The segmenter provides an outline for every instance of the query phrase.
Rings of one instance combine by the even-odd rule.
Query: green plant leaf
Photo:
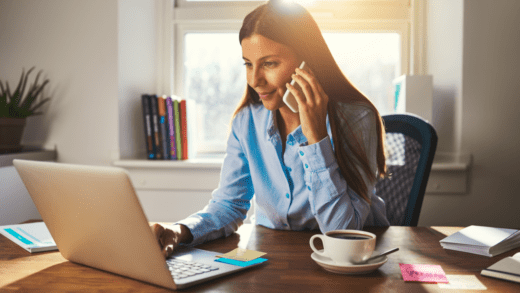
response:
[[[49,80],[44,80],[42,84],[38,84],[42,73],[41,69],[38,73],[33,83],[27,88],[29,81],[29,77],[35,68],[33,65],[26,73],[24,68],[17,86],[16,87],[14,92],[11,92],[8,81],[5,81],[5,84],[0,80],[0,117],[24,118],[33,115],[41,114],[41,112],[36,112],[36,110],[41,108],[45,103],[49,102],[50,98],[40,99],[43,94],[44,87],[49,83]]]
[[[43,84],[37,89],[36,93],[29,95],[25,98],[23,103],[20,106],[20,108],[25,109],[29,109],[30,107],[35,101],[42,92],[44,87],[48,84],[49,80],[45,80]]]
[[[25,76],[22,86],[20,94],[21,99],[20,102],[23,102],[22,98],[24,97],[24,94],[28,78],[30,74],[35,68],[34,65],[33,67],[29,69]]]

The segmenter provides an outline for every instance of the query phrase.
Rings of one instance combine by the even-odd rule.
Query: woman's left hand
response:
[[[286,85],[288,90],[294,95],[298,103],[302,131],[308,141],[309,145],[319,142],[328,135],[326,125],[327,109],[329,98],[310,69],[304,70],[297,68],[296,73],[292,75],[292,77],[302,89],[301,91],[295,87],[287,83]]]

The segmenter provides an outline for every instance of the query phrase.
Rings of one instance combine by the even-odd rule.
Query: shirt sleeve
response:
[[[237,134],[237,116],[234,120],[231,133],[228,138],[226,154],[222,167],[219,186],[212,192],[212,198],[204,209],[177,223],[187,226],[193,236],[193,240],[189,245],[194,245],[222,237],[226,237],[232,234],[241,226],[247,215],[254,192],[248,162],[238,137]]]
[[[372,206],[352,190],[342,175],[335,157],[330,137],[326,137],[320,142],[310,145],[300,145],[299,155],[305,168],[304,180],[311,193],[309,200],[312,212],[315,217],[322,232],[339,229],[362,229],[366,222],[371,222],[375,219],[381,219],[381,225],[387,225],[384,202],[381,206],[380,199],[373,193],[374,185],[363,175],[364,180],[367,185],[368,195],[378,203]],[[372,115],[368,115],[357,121],[354,129],[359,129],[362,138],[369,158],[369,162],[372,170],[377,170],[376,162],[377,136],[374,123],[369,120]],[[374,217],[373,213],[379,214]]]

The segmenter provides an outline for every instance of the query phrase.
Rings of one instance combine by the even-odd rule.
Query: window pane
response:
[[[400,63],[400,36],[396,33],[323,33],[324,37],[336,61],[343,72],[350,81],[373,102],[382,115],[393,113],[393,93],[392,80],[397,77]]]
[[[224,151],[228,133],[231,116],[245,90],[246,84],[246,75],[237,33],[186,33],[185,37],[184,76],[184,97],[197,101],[198,125],[198,143],[201,148],[198,152],[207,152]],[[392,80],[397,76],[400,63],[400,36],[395,33],[324,33],[325,38],[336,61],[348,79],[366,95],[375,105],[382,115],[393,113],[393,93]]]
[[[238,33],[187,33],[185,37],[185,61],[184,66],[185,88],[184,92],[186,98],[195,100],[197,104],[198,119],[197,124],[198,143],[201,148],[199,152],[216,151],[224,151],[232,114],[245,91],[246,85],[246,73],[243,64],[241,48],[238,39]]]

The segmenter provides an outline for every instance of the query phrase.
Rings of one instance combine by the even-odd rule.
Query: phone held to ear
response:
[[[298,108],[298,103],[296,99],[292,93],[287,89],[283,97],[283,100],[288,107],[295,113],[298,113],[299,109]],[[301,90],[300,86],[298,85],[294,79],[293,79],[290,84]],[[306,65],[305,61],[303,61],[299,67],[301,69],[305,69]]]

